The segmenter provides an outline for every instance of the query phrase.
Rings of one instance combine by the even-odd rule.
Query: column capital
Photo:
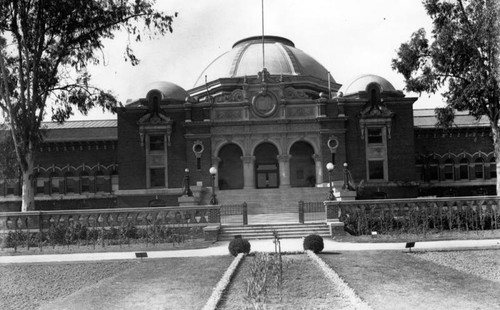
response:
[[[243,162],[243,163],[248,164],[252,164],[254,162],[255,158],[255,156],[248,155],[250,156],[242,156],[240,157]]]
[[[290,155],[277,155],[277,158],[279,162],[289,162],[289,161],[292,156]]]
[[[321,161],[321,156],[317,154],[313,154],[312,157],[312,159],[316,162]]]

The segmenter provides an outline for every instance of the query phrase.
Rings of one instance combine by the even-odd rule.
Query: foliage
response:
[[[447,104],[445,108],[435,109],[438,120],[437,126],[451,127],[453,123],[455,111],[466,111],[478,119],[484,116],[489,119],[492,132],[496,159],[500,161],[500,131],[499,126],[500,110],[500,5],[497,0],[457,0],[453,1],[439,0],[424,0],[423,3],[428,14],[433,20],[432,40],[427,39],[425,30],[421,29],[415,32],[408,42],[402,44],[397,53],[397,57],[392,62],[392,67],[404,76],[407,90],[420,93],[424,92],[435,93],[443,87],[447,89],[443,94]],[[500,190],[500,179],[497,179],[497,194]]]
[[[324,244],[323,239],[320,235],[311,234],[304,238],[303,245],[304,250],[310,250],[315,253],[320,253],[324,248]]]
[[[250,252],[251,248],[250,242],[246,239],[240,238],[234,238],[229,244],[228,249],[231,255],[236,257],[239,253],[243,253],[247,254]]]
[[[103,228],[95,227],[88,227],[78,223],[60,224],[52,223],[49,228],[41,233],[18,229],[10,231],[2,236],[0,236],[0,244],[1,248],[9,248],[28,247],[28,235],[29,237],[29,247],[40,247],[40,251],[45,246],[49,245],[53,247],[60,246],[83,245],[102,246],[131,244],[131,241],[137,243],[152,242],[154,246],[157,243],[172,243],[173,245],[185,242],[188,240],[198,239],[203,237],[203,231],[198,227],[169,227],[162,225],[153,230],[145,226],[137,227],[131,224],[125,225],[122,227],[107,227]]]
[[[17,164],[16,155],[14,151],[14,146],[12,138],[5,129],[0,124],[0,178],[12,179],[18,177],[19,169]]]
[[[381,234],[399,234],[403,233],[424,234],[453,230],[463,231],[476,230],[498,229],[500,226],[500,215],[493,205],[483,205],[479,206],[459,205],[451,203],[445,206],[435,206],[423,207],[416,204],[409,204],[405,207],[405,211],[401,212],[396,209],[392,209],[387,206],[378,206],[374,205],[360,208],[342,208],[340,220],[345,223],[346,228],[353,233],[357,235],[369,235],[373,230]]]
[[[23,195],[23,211],[34,203],[32,178],[35,151],[43,140],[44,131],[41,123],[50,111],[53,121],[63,122],[70,117],[75,109],[85,114],[94,107],[100,107],[104,110],[114,111],[118,103],[112,93],[93,86],[87,68],[88,64],[100,64],[103,60],[101,51],[105,39],[114,39],[116,31],[124,31],[129,35],[123,57],[133,65],[137,65],[139,61],[132,48],[132,42],[140,42],[143,37],[153,37],[162,36],[172,31],[172,22],[174,17],[154,9],[152,0],[111,0],[107,1],[89,0],[68,1],[64,0],[41,1],[19,0],[1,0],[0,5],[0,110],[12,137],[17,160],[23,175],[24,189],[29,192]]]
[[[259,309],[263,308],[267,301],[270,294],[273,290],[278,293],[281,301],[283,283],[282,274],[283,264],[280,256],[257,252],[250,262],[250,266],[244,282],[245,283],[246,293],[245,300],[252,304],[254,309]]]

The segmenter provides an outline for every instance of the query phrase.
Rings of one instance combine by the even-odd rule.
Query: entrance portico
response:
[[[219,148],[215,147],[216,152],[213,157],[214,164],[218,169],[217,184],[220,190],[237,189],[265,189],[299,187],[314,187],[323,182],[323,165],[320,157],[316,152],[317,146],[313,146],[309,141],[290,139],[291,147],[278,147],[275,143],[268,140],[256,141],[253,146],[241,150],[240,146],[249,144],[226,141]],[[287,139],[280,139],[287,146]],[[289,153],[282,154],[282,150],[288,150]],[[241,155],[250,153],[252,155]]]

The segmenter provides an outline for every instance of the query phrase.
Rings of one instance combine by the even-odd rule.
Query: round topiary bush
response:
[[[236,256],[240,253],[244,253],[248,254],[250,251],[251,247],[249,241],[245,239],[239,238],[237,238],[232,240],[229,244],[228,248],[231,255]]]
[[[310,250],[316,254],[322,251],[324,248],[323,238],[318,235],[312,234],[307,236],[304,240],[303,245],[304,250]]]

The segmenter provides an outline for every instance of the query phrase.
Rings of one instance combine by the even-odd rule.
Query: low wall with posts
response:
[[[453,230],[475,230],[500,229],[500,196],[482,196],[480,197],[455,197],[420,199],[394,199],[351,201],[329,201],[325,202],[327,222],[337,218],[345,224],[346,229],[357,235],[369,234],[373,231],[384,233],[396,232],[423,233],[434,231]]]
[[[186,227],[184,228],[196,227],[202,230],[209,228],[205,238],[211,240],[214,238],[212,229],[220,224],[220,206],[195,206],[191,207],[161,207],[106,209],[78,210],[44,211],[16,212],[8,212],[0,213],[0,233],[8,233],[9,231],[38,232],[48,231],[52,227],[67,227],[84,226],[90,229],[99,229],[103,230],[128,226],[141,227]]]

